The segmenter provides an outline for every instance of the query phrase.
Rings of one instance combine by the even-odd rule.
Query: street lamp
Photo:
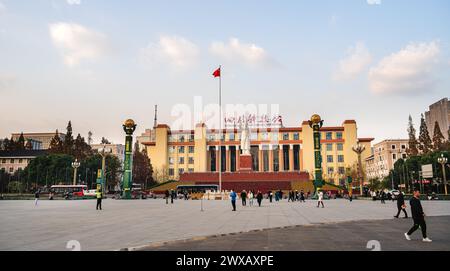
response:
[[[314,154],[314,159],[315,159],[314,163],[315,167],[314,174],[315,179],[314,181],[315,195],[317,195],[318,191],[318,189],[322,187],[324,183],[322,176],[322,164],[321,147],[320,130],[323,126],[324,121],[323,121],[319,115],[315,114],[314,114],[308,122],[310,127],[313,129]]]
[[[363,195],[362,186],[363,186],[362,161],[361,155],[365,150],[365,146],[362,145],[358,143],[356,146],[352,147],[352,149],[358,156],[358,178],[360,182],[360,193],[361,197]]]
[[[445,165],[447,164],[448,160],[445,156],[444,158],[444,154],[441,154],[441,158],[440,156],[437,160],[439,164],[440,163],[442,167],[443,176],[444,184],[445,195],[447,195],[447,185],[446,172]]]
[[[75,186],[77,181],[76,178],[77,180],[77,170],[80,166],[80,161],[79,163],[77,159],[75,159],[75,161],[71,164],[74,169],[73,181],[73,185]]]
[[[102,159],[102,176],[101,176],[103,181],[102,182],[102,194],[104,195],[106,191],[105,189],[106,185],[106,176],[105,172],[106,164],[106,156],[112,153],[112,149],[106,147],[106,144],[104,144],[102,148],[99,149],[98,153],[101,155]]]

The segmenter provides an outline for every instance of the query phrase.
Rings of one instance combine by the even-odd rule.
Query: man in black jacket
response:
[[[411,240],[410,236],[420,227],[422,232],[423,238],[423,242],[433,242],[427,236],[425,218],[424,220],[425,215],[420,200],[420,191],[417,189],[414,190],[414,195],[411,199],[410,202],[412,215],[414,223],[413,227],[410,229],[408,233],[404,233],[407,240]]]
[[[398,212],[396,216],[393,217],[398,218],[399,218],[400,212],[403,211],[405,215],[404,219],[405,218],[408,218],[408,215],[406,211],[406,207],[404,199],[404,196],[402,192],[401,191],[397,197],[397,204]]]

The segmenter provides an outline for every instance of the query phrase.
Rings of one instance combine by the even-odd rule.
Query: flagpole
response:
[[[219,187],[220,195],[222,195],[222,145],[222,119],[222,98],[221,81],[222,75],[221,64],[219,67],[220,72],[219,81],[219,108],[220,114],[219,119],[220,117],[219,124]]]

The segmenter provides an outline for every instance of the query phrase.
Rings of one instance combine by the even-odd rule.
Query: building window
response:
[[[229,136],[229,140],[231,141],[235,141],[235,134],[234,133],[230,133]]]
[[[193,168],[189,168],[188,171],[188,173],[193,173],[194,171],[194,169]]]
[[[398,159],[397,158],[397,155],[396,154],[392,154],[393,161],[394,160]]]
[[[279,140],[279,136],[278,132],[273,132],[271,135],[272,138],[270,139],[273,141],[278,141]]]
[[[401,145],[401,149],[404,150],[406,149],[406,145]]]
[[[185,147],[183,146],[179,146],[178,151],[180,153],[184,153],[185,151]]]
[[[342,132],[336,132],[336,138],[338,139],[342,139],[343,137],[343,136]]]
[[[195,147],[193,146],[189,146],[189,150],[188,148],[189,153],[194,153],[195,149]]]
[[[327,132],[326,135],[326,140],[332,140],[332,132]]]
[[[174,169],[173,168],[169,168],[169,176],[174,176]]]
[[[6,163],[6,159],[2,159],[2,162],[3,164]]]
[[[10,163],[13,164],[15,163],[15,159],[10,159]]]
[[[211,141],[215,141],[215,135],[213,134],[209,134],[208,136],[208,140]]]
[[[338,168],[338,172],[340,175],[344,175],[345,173],[345,168],[344,167],[340,167]]]
[[[178,171],[179,175],[182,175],[184,173],[184,169],[183,168],[179,168]]]
[[[344,155],[338,155],[338,162],[340,163],[344,163]]]
[[[256,132],[251,132],[250,138],[252,138],[250,139],[256,141],[258,138],[258,136]]]
[[[179,157],[179,164],[182,165],[183,165],[185,160],[184,161],[184,157]]]
[[[191,134],[189,138],[189,142],[194,142],[195,138],[194,134]]]
[[[329,163],[333,163],[333,156],[331,155],[327,155],[327,162]]]
[[[395,150],[396,149],[396,145],[391,145],[392,150]]]
[[[333,175],[334,171],[334,168],[332,167],[328,167],[328,175]]]
[[[406,159],[407,158],[407,154],[403,153],[402,156],[403,159]]]
[[[179,138],[179,142],[185,142],[185,136],[184,135],[180,135]]]
[[[268,133],[267,132],[263,132],[262,134],[261,132],[261,140],[264,140],[265,141],[269,139],[268,137]]]
[[[332,151],[333,149],[333,144],[326,144],[326,147],[327,151]]]
[[[13,167],[10,167],[9,170],[10,173],[13,173],[14,170]]]
[[[283,140],[287,141],[288,139],[289,141],[289,133],[283,133]]]
[[[175,151],[175,147],[173,146],[169,146],[169,153],[174,153]]]
[[[19,159],[19,164],[22,164],[23,163],[23,159]]]
[[[194,164],[194,158],[193,157],[189,157],[188,159],[188,163],[190,164]]]
[[[342,143],[338,143],[337,146],[337,150],[339,151],[343,151],[343,144]]]
[[[169,157],[169,164],[172,165],[174,164],[174,158],[173,157]]]
[[[299,133],[294,133],[293,136],[294,141],[295,140],[299,140]]]

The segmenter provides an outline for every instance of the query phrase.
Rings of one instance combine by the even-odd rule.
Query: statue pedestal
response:
[[[249,155],[242,154],[241,156],[240,154],[240,158],[239,171],[242,172],[249,172],[253,171],[252,168],[252,157],[253,156]]]

